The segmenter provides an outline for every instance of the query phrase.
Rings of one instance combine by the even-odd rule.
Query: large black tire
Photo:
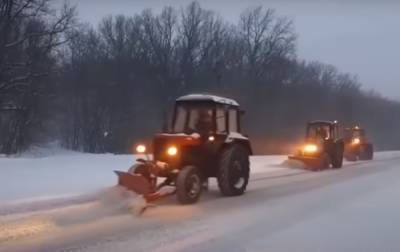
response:
[[[321,160],[320,167],[317,167],[320,169],[318,169],[319,171],[323,170],[328,169],[331,163],[331,157],[327,154],[326,153],[322,155]]]
[[[337,146],[335,152],[334,152],[332,157],[331,158],[331,163],[333,168],[336,169],[342,168],[343,162],[343,148],[341,146]]]
[[[242,195],[245,191],[248,183],[250,170],[249,156],[249,152],[243,147],[239,145],[232,145],[223,150],[220,155],[218,176],[217,177],[218,185],[221,193],[225,196],[235,196]]]
[[[373,160],[374,152],[373,145],[371,145],[373,144],[369,145],[369,149],[368,156],[367,155],[368,160]]]
[[[373,158],[373,146],[370,144],[365,144],[367,145],[363,145],[360,151],[360,160],[372,160]]]
[[[196,167],[192,166],[185,166],[179,171],[176,181],[176,189],[177,197],[178,201],[182,204],[193,204],[197,202],[202,192],[202,181],[200,173]]]

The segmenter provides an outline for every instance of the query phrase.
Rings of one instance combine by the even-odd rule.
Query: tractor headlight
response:
[[[317,145],[313,144],[308,144],[304,146],[303,151],[306,153],[313,153],[317,152],[318,148]]]
[[[136,152],[139,153],[145,153],[146,151],[146,146],[141,144],[136,147]]]
[[[176,156],[178,152],[178,151],[177,147],[173,146],[170,146],[167,150],[167,154],[170,156]]]
[[[360,143],[360,139],[358,138],[354,138],[352,141],[353,145],[354,143],[355,145]]]

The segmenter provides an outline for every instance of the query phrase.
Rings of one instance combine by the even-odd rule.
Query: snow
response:
[[[201,137],[200,134],[196,133],[189,134],[183,133],[172,133],[174,134],[167,133],[163,133],[159,135],[168,136],[176,136],[187,137],[191,137],[195,139],[197,139]]]
[[[201,94],[190,94],[178,98],[177,101],[211,101],[219,103],[231,105],[235,106],[239,106],[239,105],[235,100],[223,97],[213,95]]]
[[[40,157],[36,158],[29,155],[17,158],[0,158],[0,202],[20,201],[31,200],[35,198],[42,199],[62,196],[69,196],[102,189],[108,186],[115,184],[116,180],[113,170],[127,170],[134,163],[135,159],[134,155],[92,154],[85,154],[70,152],[65,153],[61,153],[51,156]]]
[[[43,156],[43,151],[41,151],[39,157],[34,157],[38,152],[24,154],[23,157],[15,158],[0,158],[0,187],[7,190],[0,190],[0,202],[5,203],[14,203],[28,200],[33,201],[51,199],[61,197],[70,197],[110,187],[116,183],[116,177],[113,171],[118,170],[127,171],[130,166],[135,162],[136,158],[134,155],[92,154],[86,154],[75,152],[62,151],[56,154],[52,153],[52,156]],[[257,157],[252,157],[250,162],[254,163],[251,170],[255,173],[282,170],[283,168],[279,166],[286,158],[286,156],[271,156],[268,162],[262,162],[263,158]]]
[[[400,231],[400,204],[397,197],[400,192],[400,171],[397,167],[400,160],[400,151],[376,153],[374,161],[346,162],[343,169],[320,172],[304,171],[300,163],[288,162],[285,156],[251,156],[251,179],[247,193],[240,197],[221,197],[214,180],[210,182],[210,191],[204,194],[196,205],[180,206],[173,197],[160,202],[158,206],[149,209],[140,217],[136,216],[138,206],[144,201],[134,194],[114,185],[116,181],[113,169],[127,170],[135,160],[133,155],[87,154],[60,151],[49,156],[42,153],[37,157],[31,153],[18,157],[0,157],[0,251],[83,251],[87,252],[120,251],[322,251],[398,251],[400,247],[397,236]]]
[[[226,142],[229,143],[233,141],[235,139],[240,139],[247,140],[249,139],[240,133],[236,132],[230,132],[227,137]]]

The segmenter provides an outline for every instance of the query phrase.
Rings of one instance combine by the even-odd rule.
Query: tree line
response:
[[[131,16],[118,15],[104,17],[97,26],[80,23],[76,16],[75,8],[65,5],[59,10],[55,10],[50,0],[3,0],[0,4],[0,153],[12,154],[22,151],[31,145],[56,139],[66,148],[80,151],[124,153],[129,152],[133,144],[139,140],[149,138],[167,122],[175,98],[184,94],[196,92],[218,94],[236,99],[247,112],[243,120],[245,131],[250,135],[257,153],[274,153],[288,151],[291,144],[299,140],[304,134],[304,125],[308,120],[319,119],[338,120],[345,125],[359,124],[368,129],[371,137],[381,149],[400,148],[400,136],[392,133],[400,126],[400,103],[386,99],[376,93],[363,91],[360,83],[355,76],[339,71],[333,66],[317,62],[309,62],[299,59],[296,53],[297,36],[292,20],[278,15],[275,10],[259,7],[244,10],[235,24],[225,20],[213,11],[202,8],[196,1],[182,8],[165,7],[158,14],[148,9]]]

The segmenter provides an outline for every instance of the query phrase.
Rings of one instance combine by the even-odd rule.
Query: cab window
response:
[[[216,112],[216,119],[217,133],[222,133],[226,132],[226,111],[224,107],[222,106],[218,106]]]
[[[229,131],[232,132],[238,132],[238,115],[237,117],[238,111],[235,109],[231,109],[233,108],[229,109]]]

